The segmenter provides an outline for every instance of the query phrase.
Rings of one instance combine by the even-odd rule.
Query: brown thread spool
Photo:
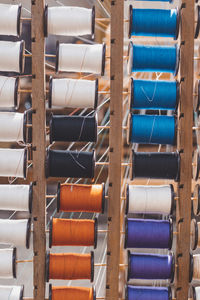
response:
[[[95,220],[65,219],[52,218],[50,224],[50,228],[49,245],[50,249],[53,246],[94,246],[95,249],[97,245],[97,231],[98,225],[96,217]]]

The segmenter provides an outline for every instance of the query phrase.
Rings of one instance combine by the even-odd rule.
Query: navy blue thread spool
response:
[[[62,141],[71,142],[75,141],[86,142],[96,142],[97,140],[97,113],[93,116],[75,116],[55,115],[51,114],[50,121],[50,144],[54,141]]]
[[[46,162],[46,177],[53,177],[76,178],[93,178],[94,176],[95,162],[95,151],[89,152],[83,152],[63,150],[52,150],[49,148],[47,149]]]
[[[160,255],[150,254],[132,253],[128,250],[128,276],[127,280],[134,279],[145,279],[149,280],[158,279],[163,279],[161,280],[170,279],[172,283],[174,279],[175,267],[175,263],[174,254],[170,252],[170,255]]]
[[[130,127],[129,142],[133,143],[146,144],[165,144],[174,145],[176,140],[176,135],[177,127],[176,120],[175,116],[171,116],[149,115],[136,115],[132,114],[130,121]]]
[[[130,109],[134,109],[138,110],[142,109],[151,110],[176,110],[178,106],[180,95],[180,84],[176,81],[166,81],[156,80],[158,81],[150,80],[136,80],[132,78],[129,83],[129,87],[130,97],[129,95],[130,103]]]
[[[128,52],[128,74],[130,75],[134,72],[156,72],[173,73],[175,77],[177,73],[179,68],[179,59],[180,53],[178,45],[170,46],[164,46],[142,45],[136,45],[130,42]]]
[[[146,248],[171,249],[172,245],[173,237],[173,226],[172,219],[166,220],[157,220],[143,219],[139,219],[125,218],[125,243],[124,248]]]
[[[137,178],[141,178],[164,179],[172,179],[176,181],[180,180],[179,179],[180,173],[180,156],[178,151],[174,152],[134,152],[133,150],[132,167],[132,179]]]
[[[172,294],[171,287],[161,287],[141,286],[135,286],[127,285],[125,289],[125,300],[139,300],[137,299],[146,300],[172,300]]]
[[[165,9],[139,9],[133,8],[131,4],[129,7],[129,39],[132,36],[140,36],[171,37],[177,39],[179,33],[180,15],[178,9],[173,9],[169,10]]]

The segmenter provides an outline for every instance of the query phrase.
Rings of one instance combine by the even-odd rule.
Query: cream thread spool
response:
[[[82,45],[76,44],[57,44],[56,67],[56,72],[73,72],[88,73],[99,74],[104,75],[105,65],[105,56],[106,48],[105,44],[96,44],[92,45],[80,44]]]
[[[9,36],[9,35],[14,36],[19,36],[20,34],[20,27],[21,9],[21,5],[14,5],[4,4],[0,4],[0,35],[4,35]]]
[[[0,267],[1,265],[0,272],[0,278],[10,279],[11,278],[16,278],[16,248],[8,248],[4,249],[0,249]]]
[[[27,172],[27,149],[14,149],[0,148],[0,176],[3,177],[13,177],[26,178]]]
[[[19,185],[1,184],[0,187],[0,210],[22,211],[26,211],[30,213],[31,213],[32,209],[32,184],[28,185]]]
[[[0,58],[1,56],[0,65],[0,71],[9,72],[22,73],[24,68],[24,59],[23,55],[24,49],[24,41],[15,42],[5,41],[0,41]]]
[[[172,213],[174,206],[174,190],[172,185],[146,186],[148,185],[131,185],[127,184],[127,198],[126,213],[139,213],[152,214],[150,213],[163,214],[168,215]]]
[[[18,94],[19,78],[15,78],[3,76],[0,76],[0,108],[7,109],[13,108],[17,108],[18,104]]]
[[[198,254],[194,255],[193,256],[193,279],[196,280],[200,280],[200,255]]]
[[[0,288],[0,299],[3,300],[23,300],[24,286],[9,286],[1,285]]]
[[[0,219],[0,244],[9,244],[15,246],[20,246],[24,247],[29,248],[30,240],[31,219],[29,218],[30,219],[14,220],[4,219]]]
[[[0,141],[3,142],[8,142],[6,141],[15,142],[22,142],[26,143],[27,141],[26,132],[27,115],[26,113],[6,112],[0,112]]]
[[[81,108],[91,108],[96,109],[98,102],[98,80],[92,80],[94,81],[87,80],[67,79],[69,78],[61,79],[55,79],[51,78],[49,84],[49,107],[56,106],[62,107]]]
[[[54,35],[75,36],[90,35],[94,38],[95,22],[95,8],[91,9],[80,7],[60,6],[62,7],[49,7],[46,4],[45,9],[45,36],[48,36],[50,34]]]

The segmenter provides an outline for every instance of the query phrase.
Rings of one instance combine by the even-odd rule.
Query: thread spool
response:
[[[95,6],[91,9],[80,7],[72,7],[68,6],[56,7],[49,7],[46,4],[45,8],[44,21],[44,30],[46,38],[50,34],[55,35],[74,36],[91,35],[94,39],[95,23]]]
[[[166,220],[155,220],[141,219],[125,218],[125,243],[124,248],[150,248],[167,249],[171,249],[173,240],[173,226],[172,219]]]
[[[94,253],[92,252],[89,254],[62,253],[58,253],[54,254],[47,252],[46,257],[46,280],[48,283],[49,279],[52,279],[69,280],[88,279],[92,282],[93,282],[94,276]]]
[[[0,220],[0,243],[5,244],[10,244],[16,246],[22,246],[27,248],[28,249],[29,248],[30,240],[31,218],[27,219],[17,220],[1,219]]]
[[[172,300],[172,294],[171,287],[160,287],[140,286],[135,286],[127,285],[125,289],[125,300],[135,300],[139,299],[146,300]]]
[[[196,11],[196,17],[197,21],[195,31],[195,39],[197,39],[199,35],[200,27],[200,6],[198,5],[197,4]],[[195,1],[198,2],[198,1],[199,0]]]
[[[91,73],[104,75],[105,68],[105,64],[106,44],[95,44],[91,45],[85,44],[65,44],[57,43],[56,58],[56,72],[72,72]]]
[[[13,177],[26,178],[27,172],[27,149],[16,149],[0,148],[0,176],[3,177]]]
[[[192,299],[195,300],[199,300],[200,298],[200,287],[196,287],[192,286]]]
[[[172,283],[174,279],[175,267],[175,263],[174,254],[172,253],[169,255],[162,255],[148,254],[132,253],[128,250],[128,276],[127,280],[134,279],[161,279],[159,280],[170,279]]]
[[[165,185],[153,186],[141,185],[135,186],[137,185],[131,185],[127,184],[126,199],[126,214],[130,213],[141,214],[160,214],[169,215],[173,212],[175,205],[174,195],[174,190],[173,185]]]
[[[193,104],[194,110],[198,112],[199,111],[200,103],[200,80],[196,80],[195,85],[194,91]]]
[[[52,150],[49,148],[47,149],[46,166],[46,177],[59,177],[82,178],[93,178],[94,176],[95,160],[95,151],[89,152],[68,151],[58,150]]]
[[[175,116],[171,116],[149,115],[141,115],[131,114],[130,117],[130,127],[128,140],[132,143],[147,144],[155,144],[174,145],[176,140],[177,123]]]
[[[0,288],[0,298],[3,300],[23,300],[24,288],[24,286],[18,286],[10,285],[12,286],[1,285]]]
[[[97,219],[93,220],[89,220],[83,219],[84,220],[76,219],[64,219],[52,218],[50,224],[49,243],[49,247],[56,246],[94,246],[95,250],[97,246],[97,234],[98,224]]]
[[[193,162],[192,166],[193,174],[193,179],[196,181],[199,177],[200,161],[200,154],[198,149],[197,148],[194,152],[193,157]]]
[[[196,246],[200,247],[200,242],[199,233],[200,227],[200,223],[196,223],[198,222],[194,219],[192,219],[191,222],[191,249],[194,250],[198,247]]]
[[[76,184],[64,183],[62,184],[58,184],[57,199],[57,212],[79,212],[104,213],[105,203],[105,183],[99,184],[88,185],[84,184]]]
[[[23,55],[24,49],[24,41],[15,42],[5,41],[0,41],[0,55],[1,59],[0,64],[0,72],[7,72],[22,73],[24,69],[24,59]]]
[[[51,143],[55,141],[61,141],[70,142],[74,141],[85,142],[95,142],[96,144],[97,138],[97,126],[98,122],[97,117],[97,113],[92,116],[75,116],[55,115],[51,114],[50,121],[50,143]]]
[[[128,74],[130,75],[134,72],[156,72],[173,73],[175,77],[179,68],[179,59],[180,53],[178,45],[170,46],[163,46],[141,45],[136,45],[130,42],[128,52]]]
[[[18,106],[18,95],[19,77],[15,78],[3,76],[0,76],[0,108],[7,109],[15,108],[15,110]]]
[[[192,279],[195,280],[200,280],[200,256],[199,254],[191,255],[190,253],[190,283]]]
[[[57,79],[51,77],[49,83],[49,99],[48,103],[50,108],[56,106],[60,107],[81,108],[91,108],[96,109],[98,104],[98,80],[82,80],[65,78]]]
[[[196,184],[194,190],[193,196],[194,200],[192,201],[194,214],[198,216],[200,212],[200,185],[198,184]]]
[[[173,9],[169,10],[165,9],[139,9],[133,8],[131,4],[129,7],[129,39],[132,36],[140,36],[171,37],[176,40],[178,38],[180,21],[180,15],[178,9]]]
[[[22,6],[20,5],[16,5],[0,4],[0,35],[13,36],[17,36],[17,38],[20,34],[20,26],[21,10]]]
[[[0,187],[0,210],[21,211],[26,211],[30,213],[32,212],[32,183],[29,185],[19,185],[1,184]]]
[[[50,283],[49,288],[49,300],[59,300],[64,299],[83,300],[96,300],[96,292],[94,287],[89,288],[81,287],[62,286],[52,286]]]
[[[176,181],[180,180],[179,179],[180,169],[180,156],[178,152],[167,152],[163,153],[155,152],[135,152],[133,151],[132,175],[132,179],[137,178],[142,178],[165,179],[172,179]]]
[[[7,248],[3,249],[0,249],[0,266],[1,264],[0,273],[0,278],[10,279],[12,278],[16,278],[16,248]]]
[[[27,113],[5,112],[0,112],[0,141],[3,142],[9,142],[7,141],[14,142],[18,142],[20,141],[25,143],[30,142],[30,139],[27,133],[26,127],[27,123]]]
[[[129,82],[129,88],[130,94],[129,98],[130,104],[130,110],[134,109],[138,110],[142,109],[151,110],[176,110],[178,106],[180,95],[180,86],[177,81],[145,80],[136,80],[131,78]]]
[[[137,1],[148,1],[161,2],[167,2],[171,3],[174,1],[172,0],[134,0]]]

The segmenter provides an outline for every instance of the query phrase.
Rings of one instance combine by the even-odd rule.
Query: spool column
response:
[[[45,232],[46,192],[45,165],[45,151],[46,145],[45,128],[46,122],[45,99],[45,45],[44,30],[43,26],[44,22],[43,18],[44,14],[44,0],[33,0],[31,5],[32,13],[32,76],[33,74],[32,83],[32,106],[33,110],[32,121],[33,127],[32,132],[33,134],[32,138],[33,144],[33,180],[34,184],[33,191],[33,217],[34,231],[33,235],[34,259],[34,300],[40,300],[45,299],[45,261],[46,241]]]
[[[176,280],[176,300],[184,300],[188,299],[189,277],[189,262],[190,240],[191,203],[191,189],[192,167],[192,157],[193,145],[192,136],[193,114],[193,107],[191,101],[193,98],[193,68],[194,46],[194,0],[182,0],[181,19],[182,19],[181,34],[181,59],[180,66],[181,88],[181,97],[179,115],[179,128],[180,128],[178,140],[178,148],[181,152],[180,183],[179,181],[178,192],[179,198],[177,202],[176,213],[176,220],[177,230],[179,233],[177,237],[177,262],[178,266]]]
[[[111,1],[111,48],[110,89],[111,94],[110,103],[110,126],[109,145],[110,149],[109,162],[109,185],[108,198],[109,196],[108,205],[108,230],[107,253],[107,263],[106,286],[106,299],[109,300],[119,299],[119,273],[120,251],[120,211],[121,189],[121,169],[122,147],[122,123],[123,101],[123,44],[124,10],[124,1],[118,1]]]

